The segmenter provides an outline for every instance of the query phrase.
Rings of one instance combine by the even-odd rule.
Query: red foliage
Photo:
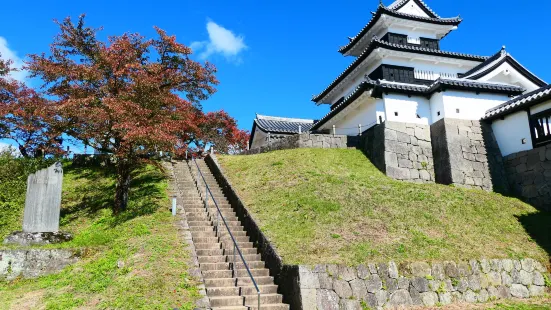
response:
[[[49,101],[42,97],[38,93],[21,82],[14,80],[9,77],[9,73],[14,69],[10,68],[12,62],[0,60],[0,138],[12,140],[17,143],[21,155],[25,157],[36,157],[43,156],[47,154],[54,154],[58,155],[63,153],[61,146],[60,133],[54,130],[55,114]]]
[[[201,148],[208,139],[222,138],[231,146],[243,147],[243,140],[246,134],[238,131],[232,118],[223,112],[204,115],[198,102],[206,99],[216,91],[215,67],[208,63],[202,64],[190,59],[191,48],[176,42],[176,37],[167,35],[162,29],[155,28],[159,38],[147,39],[138,34],[132,33],[109,37],[106,43],[97,39],[97,29],[86,27],[82,15],[75,25],[69,17],[58,23],[61,31],[51,46],[51,56],[41,55],[30,55],[31,60],[26,67],[31,73],[31,77],[40,77],[45,83],[46,93],[53,99],[58,122],[67,134],[102,152],[114,154],[117,159],[118,180],[114,212],[125,210],[131,173],[141,158],[161,150],[185,151],[191,142]],[[217,140],[215,144],[223,144]]]
[[[203,115],[200,122],[198,124],[199,129],[198,133],[191,142],[194,144],[199,151],[204,151],[206,147],[214,147],[217,153],[230,154],[234,154],[246,149],[249,136],[248,132],[238,129],[236,121],[226,112],[222,110],[215,112],[210,112]]]

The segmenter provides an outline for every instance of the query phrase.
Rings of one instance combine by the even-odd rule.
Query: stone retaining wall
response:
[[[80,256],[75,251],[66,249],[27,249],[25,250],[0,250],[0,280],[12,280],[21,277],[29,279],[59,272],[67,266],[77,262]]]
[[[259,148],[252,149],[242,153],[243,155],[264,153],[277,150],[307,148],[338,148],[343,149],[356,146],[357,137],[352,137],[344,135],[317,134],[309,133],[304,133],[285,137],[271,142]]]
[[[474,121],[444,118],[431,126],[432,143],[435,161],[436,182],[443,184],[453,184],[465,187],[483,189],[488,191],[507,192],[507,186],[501,154],[490,125],[479,121]]]
[[[433,156],[431,140],[430,127],[425,125],[395,122],[389,122],[387,121],[370,129],[363,133],[360,145],[362,149],[375,165],[388,176],[395,179],[423,183],[434,182],[435,177],[434,174]]]
[[[511,191],[516,195],[536,207],[545,210],[551,211],[551,144],[546,145],[538,148],[509,155],[504,158],[505,168]]]
[[[373,309],[391,308],[398,306],[431,306],[465,302],[470,303],[486,302],[494,299],[523,298],[543,295],[547,289],[545,283],[549,281],[547,270],[537,261],[530,259],[517,260],[505,259],[483,259],[459,262],[447,262],[430,264],[423,262],[398,265],[393,262],[363,265],[355,268],[333,265],[319,265],[312,268],[299,265],[299,283],[303,310],[320,309],[328,310],[337,309],[360,310],[366,307]]]

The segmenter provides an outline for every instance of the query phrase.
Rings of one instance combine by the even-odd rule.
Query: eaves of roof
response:
[[[438,50],[406,45],[395,44],[379,40],[378,38],[374,37],[363,53],[338,76],[326,89],[319,94],[313,97],[311,101],[318,102],[324,97],[346,77],[351,72],[377,48],[379,47],[391,50],[416,53],[430,55],[460,59],[484,62],[488,57],[482,56]]]
[[[493,108],[488,110],[483,118],[490,121],[504,116],[527,108],[534,105],[538,104],[551,99],[551,84],[549,84],[531,92],[524,94],[502,104]]]
[[[381,5],[379,5],[378,9],[372,18],[357,35],[350,40],[347,44],[339,49],[339,52],[343,54],[347,53],[354,45],[358,43],[363,36],[375,25],[382,15],[387,15],[400,18],[422,22],[436,24],[457,26],[461,23],[462,19],[458,17],[450,18],[429,18],[408,14],[398,12],[387,8]]]

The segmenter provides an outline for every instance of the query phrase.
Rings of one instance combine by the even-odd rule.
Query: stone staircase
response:
[[[205,186],[201,176],[196,176],[197,169],[193,161],[181,161],[174,164],[175,180],[183,199],[182,203],[198,258],[200,269],[205,283],[206,291],[212,309],[258,309],[258,297],[257,292],[239,255],[235,251],[235,268],[232,268],[234,260],[234,246],[230,236],[221,219],[218,219],[220,233],[216,234],[217,210],[209,194],[209,212],[204,205]],[[278,288],[256,249],[251,242],[244,229],[204,160],[196,160],[238,245],[261,292],[260,299],[261,308],[273,310],[288,310],[289,306],[282,303],[282,296],[276,292]]]

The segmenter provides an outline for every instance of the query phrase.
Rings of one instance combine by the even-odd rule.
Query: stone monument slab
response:
[[[63,170],[61,162],[56,162],[55,164],[45,169],[38,171],[34,174],[29,175],[27,183],[27,187],[23,225],[23,232],[29,233],[48,232],[55,232],[59,231],[59,226],[61,199],[63,176]]]

